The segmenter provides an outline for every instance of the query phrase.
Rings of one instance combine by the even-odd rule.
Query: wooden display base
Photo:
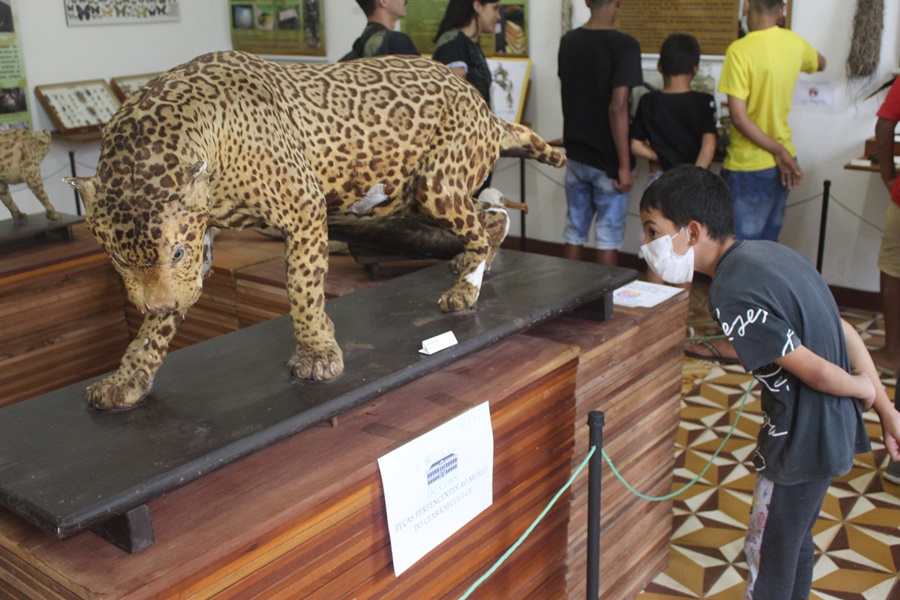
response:
[[[586,456],[588,410],[606,411],[605,449],[629,481],[643,492],[658,495],[671,491],[687,296],[683,293],[653,309],[616,309],[613,318],[601,324],[563,316],[478,352],[341,414],[337,427],[319,424],[146,503],[156,543],[138,554],[127,554],[90,532],[61,541],[0,506],[0,597],[35,599],[240,598],[456,598],[516,540]],[[0,343],[0,401],[14,401],[85,378],[59,379],[49,361],[66,366],[66,373],[103,372],[115,367],[127,340],[120,280],[96,243],[78,224],[75,241],[5,255],[0,267],[0,330],[10,335]],[[486,400],[490,401],[495,440],[494,505],[397,579],[393,574],[377,458]],[[586,477],[584,473],[506,563],[471,598],[585,598]],[[672,526],[671,501],[649,504],[633,497],[604,466],[600,590],[602,598],[631,599],[666,565]],[[215,301],[235,315],[233,327],[244,327],[286,313],[283,245],[252,233],[225,231],[217,238],[213,276],[222,285],[205,289],[201,301]],[[375,285],[349,255],[332,255],[326,293],[337,296]],[[425,261],[386,264],[386,276],[418,270]],[[184,438],[202,440],[201,431],[184,425]],[[203,320],[201,310],[193,310],[187,323]],[[142,520],[122,518],[120,525],[139,525]],[[83,457],[72,454],[65,461],[73,464]],[[159,419],[177,416],[160,412]]]
[[[65,214],[61,214],[61,219],[57,220],[48,219],[45,213],[30,214],[26,220],[15,220],[9,219],[0,221],[0,246],[32,238],[38,238],[62,240],[72,240],[71,226],[84,221],[84,217]]]
[[[39,237],[24,239],[12,244],[0,246],[0,385],[0,407],[69,385],[116,368],[129,341],[121,279],[110,263],[109,259],[87,230],[84,222],[72,226],[73,238],[66,242],[47,243]]]
[[[312,426],[518,332],[591,302],[609,302],[613,290],[636,278],[634,271],[505,250],[496,257],[493,273],[485,280],[476,312],[439,313],[436,298],[456,280],[442,264],[328,302],[328,309],[344,352],[345,374],[326,384],[293,381],[284,363],[295,348],[291,324],[286,316],[171,353],[155,379],[154,389],[146,403],[127,413],[113,414],[92,412],[82,401],[87,381],[0,410],[0,453],[7,464],[0,472],[0,502],[30,522],[63,538],[116,517],[133,524],[138,517],[133,511],[147,501],[284,438]],[[429,357],[418,353],[422,341],[452,330],[460,343]],[[116,543],[127,548],[146,548],[146,540],[126,539],[131,531],[146,531],[148,523],[125,527],[126,538]]]
[[[506,551],[568,479],[573,447],[573,395],[577,352],[573,347],[517,335],[342,414],[338,428],[320,424],[148,503],[157,542],[139,554],[126,554],[89,532],[61,542],[0,507],[0,598],[130,600],[157,598],[271,598],[333,600],[339,598],[457,598]],[[494,504],[399,577],[394,577],[383,493],[376,459],[486,400],[490,400],[494,448]],[[471,598],[562,598],[565,591],[565,550],[568,509],[564,496],[515,555]],[[195,432],[187,426],[183,433],[188,438]]]

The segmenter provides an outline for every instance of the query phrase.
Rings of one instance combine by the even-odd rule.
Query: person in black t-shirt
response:
[[[635,157],[647,159],[650,163],[650,168],[647,186],[660,177],[664,171],[680,164],[694,164],[708,169],[715,153],[716,141],[715,100],[712,95],[691,90],[690,85],[699,68],[700,44],[691,34],[676,33],[667,37],[661,47],[657,68],[663,77],[663,89],[650,92],[641,97],[631,127],[631,152]],[[652,270],[648,270],[647,280],[654,283],[664,283]],[[688,283],[684,288],[691,289]]]
[[[633,160],[629,151],[629,125],[628,102],[630,88],[642,84],[640,45],[636,39],[613,28],[622,0],[589,0],[591,15],[586,24],[565,34],[559,43],[558,66],[564,122],[563,137],[568,159],[565,185],[568,210],[563,234],[566,258],[579,260],[590,233],[591,222],[597,217],[594,225],[598,262],[609,265],[616,264],[618,250],[624,242],[625,222],[630,190],[633,185]]]
[[[900,460],[900,415],[889,399],[862,339],[851,325],[842,319],[828,286],[806,257],[783,245],[769,241],[737,241],[734,236],[734,202],[725,181],[708,170],[694,165],[680,165],[666,172],[646,190],[639,205],[645,243],[641,250],[653,269],[675,283],[690,281],[694,271],[711,276],[708,301],[710,313],[733,343],[744,367],[758,380],[764,419],[759,429],[753,461],[756,478],[744,550],[749,570],[744,598],[774,600],[809,597],[815,554],[812,532],[832,478],[846,474],[853,466],[854,455],[871,451],[870,440],[862,412],[873,407],[881,421],[884,448],[893,460]]]
[[[450,0],[435,37],[436,45],[431,58],[446,65],[455,74],[475,87],[490,107],[491,72],[478,41],[481,34],[494,33],[495,27],[500,20],[500,0]]]
[[[716,142],[715,99],[711,94],[691,90],[690,84],[699,69],[700,46],[695,37],[689,34],[677,33],[669,36],[661,46],[658,68],[663,77],[663,89],[647,93],[640,99],[631,130],[631,151],[636,157],[650,160],[650,177],[647,185],[660,176],[662,172],[680,164],[694,164],[708,169],[714,157]]]
[[[356,0],[366,15],[368,22],[361,36],[354,43],[351,51],[338,61],[343,62],[359,58],[387,55],[421,55],[412,41],[405,33],[393,30],[398,20],[406,16],[406,10],[407,0]]]

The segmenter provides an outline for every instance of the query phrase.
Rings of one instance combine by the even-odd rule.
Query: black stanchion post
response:
[[[600,546],[600,522],[601,496],[603,429],[605,422],[605,414],[600,411],[593,411],[589,413],[588,422],[590,429],[590,447],[595,449],[589,463],[588,502],[587,561],[587,600],[597,600],[599,596]]]
[[[76,171],[75,152],[70,150],[68,153],[70,162],[71,173],[72,177],[77,177]],[[81,207],[79,194],[77,190],[74,190],[75,204],[76,211],[76,215],[81,216]]]
[[[829,200],[831,183],[829,180],[825,180],[824,185],[819,234],[817,259],[816,266],[817,270],[821,275],[823,268],[823,263],[827,221]]]

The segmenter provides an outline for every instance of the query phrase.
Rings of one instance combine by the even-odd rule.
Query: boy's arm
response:
[[[882,425],[884,443],[894,461],[900,460],[900,415],[888,397],[884,388],[881,383],[877,370],[863,341],[854,327],[842,318],[842,324],[851,367],[854,372],[858,372],[868,377],[873,385],[875,394],[872,404],[864,405],[865,409],[873,407],[878,415]]]
[[[629,192],[633,185],[633,178],[631,172],[631,163],[629,143],[629,123],[628,102],[629,88],[625,86],[618,86],[614,88],[608,110],[610,126],[619,164],[618,178],[614,186],[621,192]]]
[[[652,162],[658,162],[659,159],[656,153],[646,141],[632,138],[630,141],[631,154],[639,158],[642,158]]]
[[[900,414],[895,410],[881,385],[875,368],[861,339],[851,325],[842,321],[850,362],[855,374],[848,373],[838,366],[817,355],[804,346],[800,346],[774,362],[796,376],[806,385],[821,392],[837,396],[850,397],[859,399],[864,408],[874,407],[881,421],[885,446],[893,460],[900,461]]]
[[[880,116],[877,121],[875,130],[876,144],[876,149],[881,177],[888,190],[891,191],[894,180],[896,177],[896,171],[894,161],[894,134],[897,122]]]
[[[747,105],[746,100],[729,95],[728,98],[729,114],[736,129],[756,145],[772,154],[781,173],[782,183],[790,189],[795,189],[803,182],[803,172],[796,160],[785,147],[762,131],[750,118],[747,112]]]
[[[817,52],[817,71],[820,72],[825,70],[826,66],[826,59],[821,54]]]
[[[695,165],[708,169],[711,164],[714,157],[717,143],[717,138],[715,133],[704,133],[700,151],[695,161]]]
[[[774,362],[797,377],[807,386],[823,393],[837,396],[855,398],[859,399],[865,407],[871,407],[875,399],[876,394],[873,383],[868,375],[863,373],[853,374],[848,373],[838,366],[819,356],[804,346],[800,345],[790,352]]]

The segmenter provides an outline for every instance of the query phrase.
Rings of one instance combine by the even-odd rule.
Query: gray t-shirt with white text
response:
[[[802,345],[821,357],[849,372],[849,361],[838,309],[827,285],[806,257],[781,244],[765,241],[737,241],[718,262],[709,293],[709,311],[733,344],[743,365],[761,383],[761,402],[765,417],[760,429],[754,463],[758,473],[778,484],[788,485],[841,476],[850,470],[854,455],[872,450],[857,399],[837,397],[820,392],[804,384],[794,375],[773,362]]]

